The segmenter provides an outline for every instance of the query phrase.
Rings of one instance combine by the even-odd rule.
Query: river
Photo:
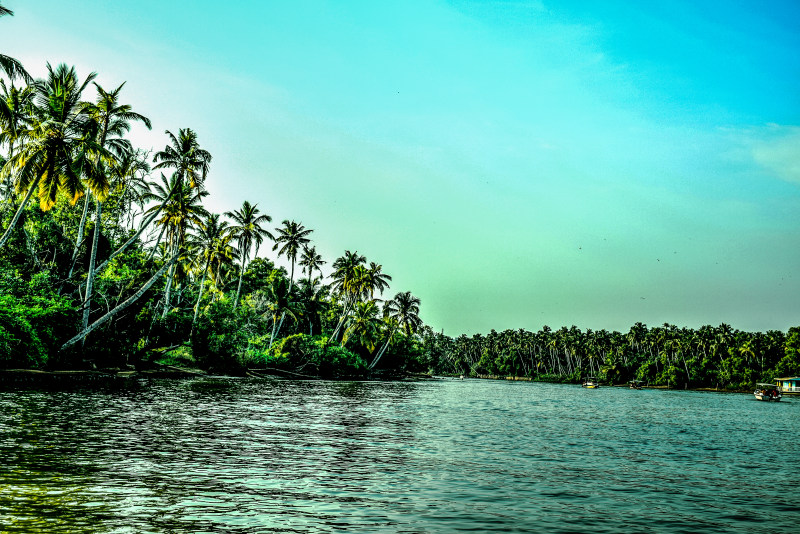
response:
[[[0,392],[0,532],[236,532],[574,532],[587,529],[596,532],[744,532],[749,530],[796,531],[800,520],[800,397],[776,403],[757,402],[752,395],[613,388],[590,390],[568,385],[480,380],[443,380],[411,382],[272,381],[230,378],[203,378],[194,380],[155,380],[127,389],[9,390]]]

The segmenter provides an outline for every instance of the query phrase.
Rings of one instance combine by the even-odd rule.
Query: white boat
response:
[[[586,377],[581,384],[583,388],[595,389],[600,387],[599,381],[594,377]]]
[[[754,395],[757,400],[771,402],[777,402],[781,400],[782,396],[780,388],[776,384],[758,383]]]

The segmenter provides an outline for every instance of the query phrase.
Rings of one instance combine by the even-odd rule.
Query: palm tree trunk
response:
[[[168,278],[167,283],[165,294],[165,303],[164,308],[161,319],[164,319],[168,313],[170,305],[170,296],[172,283],[174,276],[174,268],[175,264],[173,263],[170,267],[167,277]],[[173,247],[173,256],[177,257],[178,253],[178,248],[177,243]]]
[[[21,204],[17,210],[8,227],[0,239],[0,248],[4,245],[9,238],[12,230],[17,223],[29,200],[37,186],[43,174],[42,172],[29,187],[28,191]]]
[[[378,352],[376,356],[367,369],[373,369],[377,364],[388,347],[396,328],[392,328],[386,342]]]
[[[348,312],[349,312],[351,305],[349,299],[346,303],[342,316],[339,321],[334,331],[328,341],[328,343],[332,342],[337,336],[340,329],[344,322]]]
[[[199,293],[196,305],[193,319],[192,324],[192,331],[194,331],[194,326],[198,316],[199,312],[201,299],[203,294],[204,284],[210,261],[210,256],[206,262],[201,282],[200,283]]]
[[[62,351],[78,342],[83,340],[89,333],[103,324],[127,308],[140,298],[160,277],[169,268],[174,264],[178,257],[175,253],[172,258],[161,267],[141,288],[122,303],[107,313],[89,326],[77,335],[62,345],[59,351]]]
[[[82,325],[80,330],[84,330],[88,327],[91,299],[93,289],[94,275],[94,268],[96,260],[97,249],[99,240],[101,220],[101,211],[102,203],[98,199],[96,202],[96,215],[92,247],[90,257],[90,262],[87,277],[86,291],[84,299]]]
[[[87,191],[81,219],[78,229],[78,233],[75,246],[71,260],[71,264],[67,279],[71,278],[73,273],[82,240],[88,212],[88,208],[91,195],[89,191]]]
[[[242,284],[243,274],[245,270],[246,254],[243,254],[242,259],[242,263],[240,271],[240,275],[237,288],[233,309],[235,310],[237,306],[240,295]]]

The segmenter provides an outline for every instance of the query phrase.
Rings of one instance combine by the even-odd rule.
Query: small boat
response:
[[[637,380],[633,380],[629,382],[629,389],[633,389],[640,390],[642,389],[642,381]]]
[[[586,377],[581,384],[583,388],[595,389],[600,387],[600,385],[596,377]]]
[[[757,400],[771,402],[777,402],[781,400],[782,394],[778,385],[766,383],[758,383],[754,395]]]

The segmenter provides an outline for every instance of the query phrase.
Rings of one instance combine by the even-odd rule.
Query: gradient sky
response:
[[[3,0],[16,16],[0,19],[0,49],[41,77],[47,62],[74,64],[82,77],[95,70],[106,89],[126,81],[123,100],[153,120],[153,132],[136,129],[131,137],[139,147],[163,149],[166,131],[191,126],[214,158],[208,183],[210,209],[220,212],[238,208],[245,199],[258,203],[276,222],[292,218],[311,228],[318,252],[330,263],[347,249],[359,251],[395,278],[388,294],[408,290],[421,298],[423,321],[451,336],[511,328],[540,329],[543,325],[626,330],[636,321],[694,327],[724,322],[743,330],[785,329],[800,324],[800,5],[797,1],[710,1],[634,2],[463,1],[213,2],[207,1]]]

